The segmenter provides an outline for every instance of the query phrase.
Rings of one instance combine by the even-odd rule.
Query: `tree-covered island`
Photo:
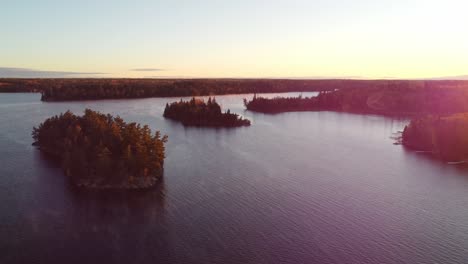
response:
[[[239,115],[232,113],[228,109],[224,114],[221,110],[221,108],[214,98],[209,98],[206,102],[200,99],[193,98],[189,101],[183,101],[182,99],[178,102],[174,102],[166,105],[163,116],[167,118],[179,121],[186,126],[195,126],[218,127],[231,127],[250,126],[250,121],[239,116]]]
[[[60,161],[65,174],[70,177],[72,183],[77,186],[89,188],[136,189],[147,188],[155,185],[162,176],[165,153],[164,144],[167,140],[167,136],[161,136],[158,130],[154,135],[147,125],[141,126],[135,123],[126,123],[119,116],[115,117],[86,109],[83,116],[77,116],[69,111],[47,119],[38,127],[34,127],[32,134],[35,146],[45,153],[51,155],[56,159]]]
[[[411,121],[409,125],[406,126],[402,134],[402,144],[408,148],[423,151],[428,151],[432,153],[443,160],[454,162],[468,160],[468,113],[461,113],[447,116],[435,116],[433,115],[415,119]]]

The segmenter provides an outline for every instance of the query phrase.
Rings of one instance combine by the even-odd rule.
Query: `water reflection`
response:
[[[468,163],[462,163],[452,164],[448,162],[444,161],[439,158],[434,154],[430,152],[422,151],[416,151],[402,146],[402,152],[407,160],[411,160],[411,163],[416,162],[421,163],[421,166],[425,166],[429,165],[441,170],[445,170],[450,171],[455,170],[468,180]]]
[[[43,169],[40,170],[33,194],[37,198],[34,202],[25,208],[26,210],[18,222],[27,235],[31,245],[20,242],[21,247],[27,247],[22,255],[18,258],[20,252],[13,250],[9,252],[18,260],[28,262],[32,259],[28,256],[38,256],[47,263],[56,263],[57,259],[67,260],[68,263],[94,263],[98,262],[133,263],[138,260],[145,260],[158,259],[163,261],[171,259],[172,251],[170,229],[166,217],[166,185],[164,177],[155,187],[145,190],[109,190],[101,191],[76,188],[67,181],[59,165],[50,157],[34,149],[33,157]],[[67,238],[60,245],[56,244],[57,239]],[[69,256],[75,256],[72,260]]]
[[[234,129],[214,129],[186,127],[161,117],[166,103],[179,98],[160,98],[74,102],[36,103],[39,95],[0,95],[0,150],[2,155],[0,170],[0,251],[0,263],[253,263],[465,263],[468,258],[468,210],[468,173],[464,166],[450,165],[392,144],[392,134],[402,130],[407,121],[386,117],[330,112],[302,112],[268,115],[245,111],[241,100],[249,95],[216,96],[216,100],[226,109],[242,114],[253,122],[251,127]],[[75,189],[66,180],[59,166],[49,161],[31,145],[31,129],[46,118],[69,109],[80,114],[86,107],[121,116],[127,121],[147,124],[169,136],[163,181],[153,189],[142,192],[100,192]]]

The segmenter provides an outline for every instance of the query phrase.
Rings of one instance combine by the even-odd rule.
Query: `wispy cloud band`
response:
[[[167,69],[155,68],[133,68],[135,69],[130,69],[130,71],[145,72],[153,72],[160,71],[164,71]]]
[[[93,76],[106,74],[107,73],[95,72],[83,72],[63,71],[59,71],[39,70],[26,68],[4,67],[0,67],[0,78],[56,78],[79,77],[93,77]]]

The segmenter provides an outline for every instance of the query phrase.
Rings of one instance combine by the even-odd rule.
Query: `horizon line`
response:
[[[170,77],[172,76],[150,77],[78,77],[0,77],[0,80],[9,80],[22,79],[26,80],[49,79],[61,80],[72,79],[84,79],[107,80],[119,79],[136,80],[198,80],[318,80],[351,80],[374,81],[444,81],[468,81],[468,75],[459,75],[461,76],[445,77],[412,78],[403,78],[389,77],[375,78],[353,77],[319,77],[321,78],[313,77],[192,77],[178,76]]]

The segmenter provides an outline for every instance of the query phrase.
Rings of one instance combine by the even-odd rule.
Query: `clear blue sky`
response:
[[[134,1],[102,0],[50,1],[0,0],[1,11],[0,20],[0,77],[34,76],[155,77],[169,76],[178,77],[308,77],[421,78],[443,76],[468,75],[468,2],[455,0],[437,1],[409,0],[379,1],[375,0],[281,1],[240,0],[234,1],[160,1],[138,0]]]

